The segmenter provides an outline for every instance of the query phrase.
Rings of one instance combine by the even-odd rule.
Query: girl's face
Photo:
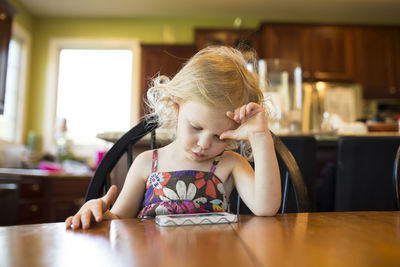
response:
[[[189,159],[195,161],[205,161],[213,158],[222,152],[230,141],[228,140],[220,140],[219,137],[225,131],[236,129],[238,126],[235,122],[226,116],[226,110],[211,107],[197,102],[189,101],[184,103],[178,104],[178,121],[177,126],[176,139],[185,156]]]

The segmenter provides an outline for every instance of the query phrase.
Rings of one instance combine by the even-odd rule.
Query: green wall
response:
[[[17,14],[15,15],[14,20],[24,28],[30,33],[32,33],[34,24],[34,19],[32,15],[25,9],[23,5],[22,6],[18,0],[5,0],[9,3],[17,10]]]

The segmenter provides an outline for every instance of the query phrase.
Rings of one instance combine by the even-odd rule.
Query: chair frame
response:
[[[111,186],[111,182],[110,173],[116,164],[126,152],[128,155],[128,169],[132,162],[132,146],[143,137],[149,133],[151,133],[151,149],[154,149],[155,145],[155,129],[159,126],[151,118],[150,122],[143,120],[120,138],[105,155],[95,172],[88,189],[85,198],[85,202],[89,200],[101,197]],[[310,212],[311,210],[310,200],[308,194],[301,172],[297,163],[292,154],[280,138],[271,132],[277,154],[281,157],[287,168],[287,171],[285,177],[285,185],[282,200],[282,213],[285,213],[287,194],[289,192],[289,188],[293,183],[298,213],[299,212]],[[238,195],[238,204],[240,200]]]
[[[114,167],[123,155],[126,153],[128,154],[128,169],[132,162],[132,148],[135,143],[150,132],[151,132],[151,149],[154,149],[155,143],[155,130],[159,125],[155,122],[150,122],[143,120],[127,132],[119,139],[117,141],[105,155],[97,168],[91,181],[88,188],[85,198],[85,202],[92,199],[100,198],[111,186],[111,179],[110,174]]]
[[[400,209],[400,187],[399,183],[400,167],[400,146],[399,146],[397,151],[394,163],[393,177],[394,191],[396,200],[397,208],[399,211]]]

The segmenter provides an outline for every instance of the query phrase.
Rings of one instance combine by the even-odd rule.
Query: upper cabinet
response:
[[[248,29],[202,29],[200,28],[195,30],[196,46],[198,51],[208,46],[218,45],[222,45],[234,47],[242,51],[246,56],[246,53],[250,53],[249,56],[253,56],[254,51],[260,54],[260,39],[258,30]]]
[[[143,44],[141,47],[142,52],[141,59],[141,89],[140,98],[143,99],[146,97],[147,90],[151,84],[151,79],[159,75],[164,75],[171,78],[178,72],[185,62],[189,59],[194,55],[196,51],[196,47],[193,45],[151,45]],[[141,106],[141,115],[143,115],[145,107]]]
[[[15,13],[15,9],[8,4],[4,1],[0,0],[0,114],[3,114],[4,110],[5,91],[6,79],[7,65],[8,55],[8,51],[11,34],[12,18]]]
[[[306,27],[299,25],[294,25],[264,24],[261,28],[261,42],[262,50],[261,54],[262,58],[278,58],[292,60],[297,62],[302,66],[303,78],[309,79],[311,75],[311,63],[309,53],[310,48],[309,47],[308,41],[310,37],[310,30]]]
[[[315,80],[352,81],[354,80],[354,36],[352,28],[337,26],[314,26],[310,28],[310,57],[312,69],[312,74]]]
[[[363,85],[363,94],[364,98],[396,98],[400,97],[400,32],[398,28],[392,27],[357,27],[355,30],[357,64],[356,69],[357,81]]]
[[[354,77],[354,36],[351,28],[338,26],[301,25],[283,24],[263,24],[261,28],[262,36],[261,40],[262,54],[263,58],[282,58],[296,61],[301,65],[303,73],[303,80],[308,81],[322,80],[329,81],[353,81]]]
[[[322,81],[360,83],[363,89],[363,97],[367,99],[386,98],[400,98],[400,26],[373,26],[329,25],[297,24],[271,23],[263,23],[259,29],[195,29],[196,44],[187,46],[172,45],[166,46],[142,46],[143,85],[142,94],[145,94],[146,78],[151,77],[158,72],[169,75],[173,74],[183,62],[198,50],[211,45],[224,45],[239,48],[249,60],[254,58],[253,51],[257,52],[259,58],[277,58],[293,60],[299,63],[302,67],[303,81],[309,82]]]

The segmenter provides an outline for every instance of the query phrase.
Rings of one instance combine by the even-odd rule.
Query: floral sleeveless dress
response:
[[[195,213],[217,212],[228,211],[228,205],[223,183],[214,173],[214,172],[221,156],[217,156],[208,172],[192,170],[187,170],[167,172],[157,172],[158,152],[154,149],[152,164],[152,172],[146,183],[146,189],[141,211],[138,216],[140,218],[154,217],[157,215],[174,214]]]

